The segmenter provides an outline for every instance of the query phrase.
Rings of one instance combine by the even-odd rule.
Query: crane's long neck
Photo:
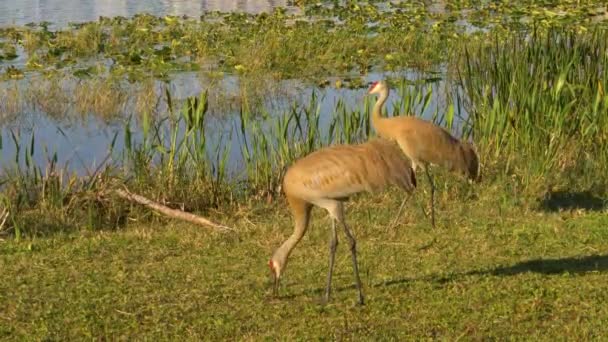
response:
[[[295,228],[292,234],[274,253],[272,257],[272,261],[278,262],[281,267],[284,268],[288,258],[292,251],[305,234],[308,226],[310,214],[310,205],[305,205],[303,206],[299,206],[293,210],[295,222]]]
[[[389,95],[389,91],[387,87],[381,91],[375,104],[372,111],[371,120],[372,125],[378,134],[381,136],[385,135],[384,121],[388,119],[382,117],[382,109]]]

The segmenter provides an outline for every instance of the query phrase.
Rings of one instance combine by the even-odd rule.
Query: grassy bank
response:
[[[272,299],[267,261],[273,249],[291,232],[292,222],[284,204],[245,208],[233,215],[217,213],[212,218],[232,223],[237,233],[213,233],[195,226],[165,222],[129,222],[125,230],[60,234],[50,238],[0,242],[0,265],[3,274],[0,283],[0,336],[7,340],[38,339],[60,340],[89,338],[124,339],[296,339],[427,338],[450,339],[515,338],[549,340],[562,338],[578,340],[600,338],[608,334],[605,326],[608,258],[604,252],[608,249],[607,212],[597,211],[597,199],[586,197],[587,204],[572,204],[558,194],[533,207],[522,206],[518,193],[487,184],[472,190],[475,201],[454,190],[443,194],[438,208],[440,228],[432,229],[416,205],[410,206],[395,228],[388,227],[400,202],[400,195],[393,193],[359,197],[348,206],[348,218],[359,241],[360,265],[367,305],[357,307],[350,257],[343,238],[338,248],[333,299],[328,306],[319,305],[327,269],[329,221],[325,213],[315,209],[313,225],[293,255],[283,280],[280,299]]]

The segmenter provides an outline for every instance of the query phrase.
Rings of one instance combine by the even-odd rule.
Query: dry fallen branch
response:
[[[7,208],[3,208],[1,213],[0,214],[0,232],[4,231],[3,230],[9,215],[10,214]]]
[[[173,209],[155,202],[144,197],[125,190],[116,189],[115,192],[119,197],[141,204],[170,217],[183,220],[203,226],[207,226],[224,231],[234,231],[234,229],[223,225],[218,224],[199,216],[179,210]]]

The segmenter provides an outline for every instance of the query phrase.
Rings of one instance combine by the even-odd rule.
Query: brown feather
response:
[[[391,130],[384,130],[380,135],[385,136],[394,137],[411,158],[418,163],[433,164],[441,166],[450,171],[460,172],[473,180],[477,180],[479,176],[478,156],[472,146],[467,142],[460,141],[449,134],[446,130],[427,121],[414,117],[408,116],[391,118]]]
[[[414,190],[416,183],[410,160],[404,155],[397,144],[385,139],[376,139],[357,145],[337,145],[316,151],[303,158],[296,161],[286,172],[283,183],[283,188],[286,194],[295,194],[299,197],[305,199],[323,198],[336,199],[346,198],[361,191],[374,192],[380,191],[391,185],[397,186],[406,191],[410,192]]]
[[[372,125],[380,136],[388,139],[397,141],[402,150],[412,161],[415,166],[425,166],[429,164],[435,164],[446,168],[451,171],[456,171],[464,174],[472,180],[480,181],[478,156],[472,145],[453,137],[447,130],[428,121],[412,116],[400,116],[385,118],[381,117],[381,109],[388,96],[389,90],[385,82],[379,82],[369,93],[380,93],[379,98],[374,107],[372,115]]]

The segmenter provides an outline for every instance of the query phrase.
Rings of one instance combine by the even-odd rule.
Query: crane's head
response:
[[[368,94],[378,94],[385,90],[387,87],[386,82],[382,80],[383,81],[376,81],[372,82],[368,90]]]
[[[278,291],[281,272],[281,268],[282,268],[279,262],[273,258],[274,259],[270,259],[268,264],[271,272],[271,274],[273,281],[273,294],[275,297],[278,295]]]

